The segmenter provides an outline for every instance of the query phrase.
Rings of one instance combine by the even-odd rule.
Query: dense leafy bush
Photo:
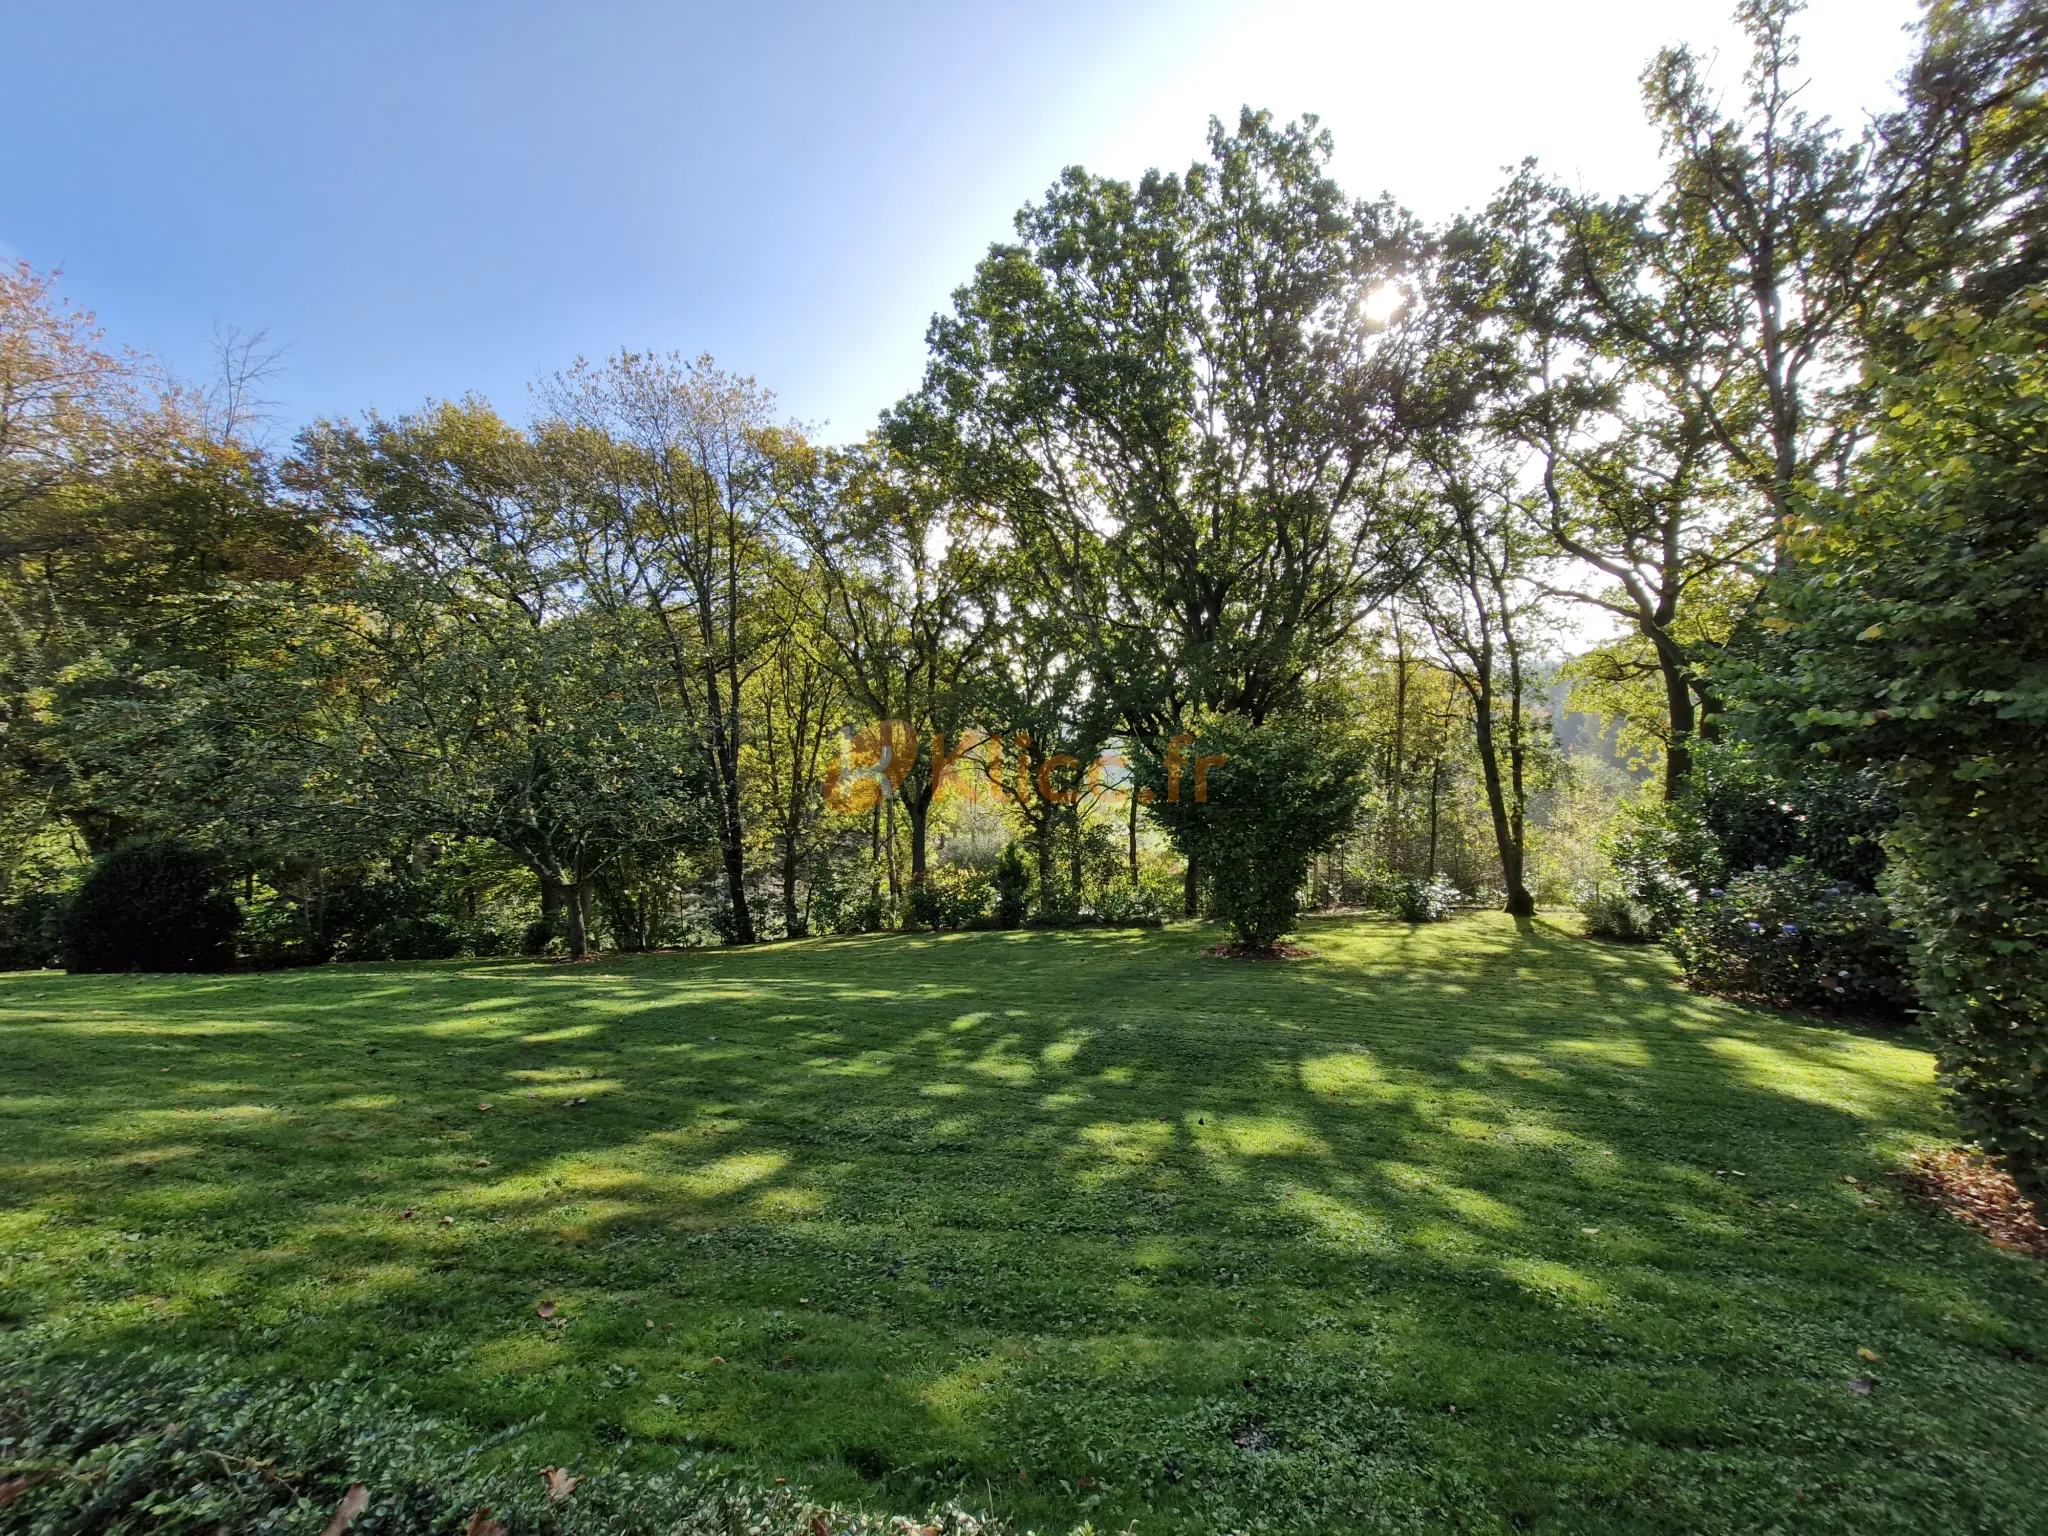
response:
[[[1849,494],[1818,502],[1791,532],[1771,590],[1776,638],[1753,698],[1758,709],[1787,721],[1810,752],[1886,771],[1899,805],[1887,890],[1915,939],[1914,984],[1937,1027],[1942,1067],[1966,1123],[2036,1201],[2048,1199],[2048,288],[2026,288],[1994,314],[1962,311],[1915,325],[1920,357],[1887,383],[1882,429]]]
[[[1103,890],[1093,904],[1092,913],[1098,921],[1115,926],[1158,926],[1164,921],[1165,913],[1155,893],[1143,885],[1121,882]]]
[[[463,1531],[480,1508],[514,1531],[558,1536],[809,1536],[823,1526],[847,1536],[875,1536],[901,1527],[892,1520],[816,1509],[785,1490],[762,1495],[697,1473],[686,1455],[665,1470],[627,1470],[610,1464],[569,1469],[582,1479],[566,1501],[550,1502],[538,1467],[517,1457],[518,1426],[478,1443],[451,1424],[423,1416],[400,1395],[358,1375],[312,1386],[238,1379],[220,1359],[178,1361],[108,1354],[63,1364],[26,1358],[17,1346],[0,1359],[0,1462],[9,1478],[4,1527],[25,1536],[111,1531],[277,1533],[318,1531],[353,1483],[366,1485],[370,1501],[347,1527],[353,1536]],[[952,1510],[927,1517],[947,1536],[997,1530]]]
[[[1641,902],[1621,891],[1597,887],[1582,903],[1587,932],[1596,937],[1632,943],[1646,943],[1654,940],[1660,931],[1658,917]]]
[[[1875,889],[1884,866],[1883,834],[1896,809],[1877,775],[1844,770],[1827,763],[1801,763],[1738,742],[1697,744],[1692,774],[1682,793],[1668,800],[1626,807],[1609,836],[1607,850],[1618,894],[1647,917],[1656,936],[1667,936],[1688,918],[1699,896],[1760,867],[1773,870],[1798,859],[1835,882],[1866,892]]]
[[[1727,888],[1710,888],[1674,932],[1672,946],[1690,982],[1708,991],[1785,1005],[1882,1011],[1901,1011],[1913,996],[1906,978],[1906,942],[1883,899],[1833,879],[1801,859],[1777,869],[1760,868],[1732,879]]]
[[[57,891],[29,890],[0,905],[0,970],[40,969],[56,965],[61,955],[63,917],[68,898]]]
[[[1239,945],[1269,950],[1295,923],[1311,860],[1352,826],[1366,787],[1367,753],[1335,723],[1310,717],[1276,718],[1258,726],[1238,716],[1214,716],[1199,722],[1184,765],[1176,773],[1165,758],[1139,756],[1138,777],[1155,795],[1151,808],[1184,856],[1192,858],[1210,882],[1217,908]],[[1200,760],[1212,759],[1202,784]]]
[[[1400,876],[1393,879],[1389,888],[1389,909],[1404,922],[1425,923],[1441,921],[1449,917],[1461,894],[1442,876],[1426,879],[1419,876]]]
[[[170,837],[142,837],[125,841],[100,859],[72,897],[63,919],[63,958],[68,969],[85,972],[221,970],[234,965],[234,937],[241,915],[211,855]]]
[[[1021,846],[1013,842],[1005,846],[993,871],[992,882],[995,898],[994,917],[1001,927],[1017,927],[1027,916],[1031,875]]]

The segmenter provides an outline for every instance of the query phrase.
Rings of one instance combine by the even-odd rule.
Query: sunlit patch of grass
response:
[[[1665,958],[1495,916],[1423,928],[1356,919],[1310,925],[1316,959],[1273,968],[1210,960],[1208,931],[875,936],[562,966],[509,961],[350,967],[224,978],[0,977],[0,1047],[12,1070],[0,1115],[0,1325],[40,1330],[46,1348],[228,1349],[255,1367],[326,1379],[353,1360],[482,1433],[524,1425],[500,1452],[519,1465],[564,1464],[627,1441],[649,1464],[677,1454],[886,1510],[957,1497],[1043,1529],[1238,1530],[1911,1531],[2043,1529],[2036,1471],[2048,1434],[2048,1269],[1902,1204],[1881,1175],[1901,1152],[1953,1136],[1919,1041],[1740,1008],[1679,990]]]

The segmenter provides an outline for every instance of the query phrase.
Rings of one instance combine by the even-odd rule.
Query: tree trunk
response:
[[[1664,785],[1665,798],[1669,800],[1681,793],[1690,777],[1693,759],[1691,743],[1696,731],[1697,716],[1683,656],[1668,638],[1657,632],[1648,635],[1655,647],[1666,697],[1668,722]]]
[[[1437,873],[1437,859],[1439,835],[1439,811],[1440,781],[1442,761],[1440,756],[1433,761],[1431,770],[1428,830],[1428,854],[1426,879],[1434,881]]]
[[[786,938],[803,937],[806,926],[797,904],[798,849],[794,835],[784,837],[781,865],[781,894]]]
[[[1520,819],[1511,817],[1496,751],[1491,687],[1482,683],[1473,693],[1475,738],[1506,892],[1505,911],[1516,916],[1533,916],[1536,905],[1525,884],[1525,851],[1515,823]]]
[[[1184,915],[1190,919],[1199,916],[1200,877],[1196,861],[1191,854],[1187,860],[1184,876]]]
[[[1138,837],[1138,787],[1134,773],[1127,782],[1128,811],[1127,844],[1128,870],[1132,886],[1136,887],[1139,881]]]
[[[929,810],[931,796],[928,792],[921,798],[914,796],[903,796],[906,816],[909,822],[910,846],[909,883],[913,886],[923,883],[927,870],[927,838]]]
[[[567,919],[567,942],[572,958],[582,959],[588,952],[588,885],[580,880],[565,890],[565,912]]]

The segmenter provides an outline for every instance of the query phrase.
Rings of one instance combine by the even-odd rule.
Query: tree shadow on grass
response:
[[[1375,1446],[1387,1476],[1469,1461],[1482,1472],[1472,1511],[1517,1501],[1538,1513],[1623,1466],[1677,1490],[1689,1459],[1761,1448],[1789,1400],[1824,1424],[1849,1421],[1841,1360],[1875,1315],[1900,1328],[1946,1312],[2016,1335],[2015,1299],[1953,1253],[1901,1258],[1911,1217],[1867,1208],[1851,1185],[1894,1140],[1942,1132],[1922,1056],[1897,1040],[1755,1014],[1678,990],[1664,960],[1498,919],[1413,930],[1374,921],[1315,926],[1319,961],[1255,969],[1206,960],[1189,932],[875,937],[555,968],[512,963],[336,969],[281,978],[91,983],[41,1024],[23,1001],[0,1036],[43,1063],[5,1107],[39,1133],[7,1157],[8,1247],[20,1254],[17,1317],[58,1316],[77,1342],[213,1342],[304,1372],[367,1354],[433,1401],[493,1424],[541,1414],[560,1448],[606,1424],[640,1442],[729,1446],[749,1467],[891,1500],[998,1483],[1025,1516],[1074,1515],[1086,1474],[1118,1511],[1317,1507],[1235,1442],[1251,1420],[1318,1477],[1377,1477],[1318,1445]],[[1577,1438],[1602,1423],[1633,1426],[1569,1473],[1511,1474],[1501,1444]],[[1340,1359],[1351,1387],[1316,1386]]]

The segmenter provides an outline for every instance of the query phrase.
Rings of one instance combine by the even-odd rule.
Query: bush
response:
[[[26,891],[13,900],[0,905],[0,970],[42,969],[58,964],[62,947],[62,925],[67,898],[57,891]]]
[[[1710,889],[1674,933],[1672,946],[1690,983],[1705,990],[1784,1006],[1897,1012],[1908,1006],[1913,995],[1906,979],[1907,943],[1882,899],[1832,878],[1800,859],[1779,869],[1758,869],[1732,880],[1725,889]]]
[[[1640,902],[1621,892],[1597,889],[1581,904],[1587,932],[1596,937],[1634,943],[1650,942],[1657,938],[1660,930],[1656,915]]]
[[[254,899],[243,903],[238,945],[242,958],[255,967],[272,968],[316,964],[331,958],[334,945],[315,931],[302,904],[268,887],[260,887]]]
[[[234,938],[241,912],[225,888],[212,856],[172,838],[153,836],[127,840],[100,858],[72,898],[63,920],[63,958],[68,969],[83,972],[228,970],[234,964]]]
[[[2031,286],[1994,310],[1960,309],[1913,323],[1919,355],[1888,377],[1877,436],[1845,494],[1815,499],[1790,530],[1769,590],[1774,638],[1753,696],[1813,755],[1885,771],[1899,803],[1886,888],[1915,937],[1914,978],[1963,1122],[2035,1200],[2048,1200],[2048,437],[2040,428],[2048,408],[2048,287]]]
[[[1183,855],[1196,861],[1237,944],[1250,949],[1269,949],[1294,925],[1311,860],[1352,826],[1365,789],[1367,757],[1360,745],[1332,722],[1305,716],[1277,718],[1258,725],[1238,716],[1213,716],[1200,722],[1180,773],[1172,775],[1162,758],[1139,754],[1138,778],[1155,793],[1150,807]],[[1206,799],[1198,800],[1197,759],[1216,758],[1207,774]]]
[[[1441,875],[1427,880],[1417,876],[1402,876],[1394,878],[1390,891],[1390,910],[1403,921],[1410,923],[1426,923],[1445,920],[1451,913],[1461,894]]]
[[[1142,886],[1121,882],[1105,889],[1094,903],[1093,912],[1098,921],[1113,926],[1157,927],[1162,924],[1165,914],[1154,892]]]
[[[1833,881],[1867,892],[1875,889],[1885,865],[1883,834],[1897,809],[1875,775],[1822,763],[1798,763],[1743,742],[1696,744],[1693,773],[1680,794],[1668,801],[1627,806],[1608,838],[1607,852],[1620,893],[1649,918],[1654,937],[1666,936],[1688,919],[1701,892],[1720,887],[1757,868],[1777,869],[1799,859]]]
[[[1020,845],[1014,842],[1005,846],[991,877],[995,899],[994,918],[999,926],[1010,928],[1020,926],[1027,917],[1031,874]]]
[[[904,908],[904,924],[906,928],[920,928],[935,929],[942,927],[946,904],[943,893],[934,885],[928,871],[925,878],[913,881],[905,895]]]

